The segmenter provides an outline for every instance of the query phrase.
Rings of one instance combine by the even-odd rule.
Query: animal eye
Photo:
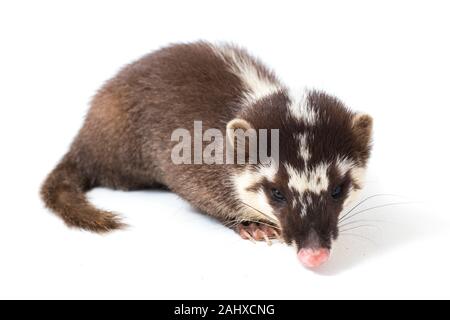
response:
[[[341,194],[342,196],[342,191],[343,189],[342,185],[337,186],[332,192],[331,195],[332,198],[336,200],[336,199],[340,198]]]
[[[282,202],[286,200],[283,194],[277,189],[273,188],[271,191],[272,197],[275,201]]]

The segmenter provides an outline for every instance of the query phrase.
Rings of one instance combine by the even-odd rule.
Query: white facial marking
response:
[[[307,205],[311,206],[312,204],[312,198],[310,194],[309,193],[306,197],[306,201]]]
[[[257,172],[247,170],[242,173],[232,177],[236,192],[240,200],[247,205],[247,206],[243,204],[242,209],[243,213],[249,216],[253,216],[257,219],[270,220],[278,225],[279,221],[275,215],[273,209],[268,200],[263,190],[248,190],[253,186],[261,181],[264,176]],[[256,211],[248,206],[255,207]]]
[[[303,204],[301,208],[300,215],[301,217],[305,217],[307,213],[306,208],[305,204],[304,206]]]
[[[225,60],[233,73],[240,78],[247,88],[248,91],[245,95],[245,103],[251,103],[282,90],[282,86],[279,82],[269,79],[259,72],[254,59],[247,55],[240,52],[230,45],[221,45],[219,46],[213,46],[213,50],[223,59]]]
[[[310,191],[319,194],[324,191],[328,190],[329,180],[327,175],[328,165],[324,163],[322,163],[311,169],[308,169],[303,172],[301,172],[290,165],[285,163],[285,167],[289,176],[288,187],[296,191],[300,194],[302,194],[306,191]]]
[[[354,167],[350,172],[353,182],[354,180],[361,188],[365,181],[365,177],[366,169],[362,167]]]
[[[313,201],[311,196],[310,194],[304,195],[305,194],[301,195],[300,196],[300,208],[301,206],[300,213],[300,217],[305,217],[307,213],[307,207],[309,207],[311,206]]]
[[[345,208],[351,205],[358,198],[364,183],[364,178],[366,169],[362,167],[355,167],[350,170],[350,175],[352,179],[352,181],[358,185],[359,189],[355,189],[353,185],[352,185],[347,198],[344,203],[344,208]]]
[[[295,198],[293,198],[292,204],[292,208],[295,208],[297,205],[297,199]]]
[[[290,93],[291,104],[289,106],[290,115],[297,120],[305,122],[308,125],[314,125],[317,121],[318,116],[317,114],[308,103],[308,90],[304,89],[302,94],[301,94],[299,99],[294,94]]]
[[[354,162],[350,160],[347,158],[341,158],[343,157],[337,159],[336,163],[339,175],[342,177],[348,172],[355,166]]]
[[[354,189],[353,186],[351,186],[347,197],[344,202],[343,207],[343,208],[347,208],[348,207],[353,203],[355,202],[355,201],[359,196],[360,190],[358,189]]]
[[[277,166],[275,161],[271,161],[268,165],[260,165],[258,171],[260,175],[264,177],[268,180],[272,182],[274,181],[278,170],[278,166]]]
[[[297,138],[299,142],[299,145],[298,156],[304,160],[305,164],[310,160],[311,156],[307,142],[307,135],[304,133],[300,134],[298,134]]]
[[[258,206],[255,207],[257,208],[262,212],[270,214],[273,218],[277,219],[273,211],[273,209],[271,205],[269,203],[269,199],[268,199],[264,190],[260,189],[257,193],[257,198]]]
[[[350,177],[353,183],[350,186],[349,192],[347,197],[344,202],[343,206],[345,208],[352,204],[358,197],[362,187],[365,172],[365,168],[357,167],[355,163],[351,160],[345,157],[341,157],[337,159],[336,163],[339,175],[343,178],[348,172],[350,175]],[[356,184],[356,188],[354,184]]]

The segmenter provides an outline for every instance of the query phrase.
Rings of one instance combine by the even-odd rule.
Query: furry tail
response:
[[[91,205],[88,201],[85,194],[92,186],[87,178],[85,178],[75,165],[64,159],[53,171],[47,178],[42,187],[41,191],[41,195],[47,207],[53,211],[63,219],[68,226],[80,228],[101,233],[123,228],[125,226],[116,215],[110,212],[100,210]]]

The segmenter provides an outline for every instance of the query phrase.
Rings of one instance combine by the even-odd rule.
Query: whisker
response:
[[[385,222],[387,221],[383,220],[367,219],[360,219],[358,220],[347,222],[342,225],[338,224],[338,227],[342,228],[343,227],[354,224],[364,222]]]
[[[344,232],[357,229],[360,228],[365,228],[363,227],[371,228],[375,228],[379,229],[379,227],[378,226],[370,225],[359,225],[357,226],[348,228],[344,230],[343,230],[339,232]]]
[[[342,218],[342,219],[338,221],[341,222],[345,221],[362,213],[372,210],[390,206],[402,205],[406,205],[410,204],[419,203],[418,201],[410,201],[406,202],[397,202],[380,205],[372,207],[358,211],[352,215],[345,217],[347,218]]]
[[[241,222],[238,220],[231,220],[233,221],[223,223],[224,226],[231,228],[233,228]]]
[[[350,233],[343,233],[339,235],[342,236],[351,236],[363,239],[373,244],[373,245],[377,245],[377,243],[373,240],[369,238],[358,234]]]
[[[351,212],[362,204],[373,198],[383,196],[389,196],[404,197],[399,195],[393,194],[374,194],[376,195],[372,195],[368,197],[367,197],[358,203],[354,206],[345,214],[341,217],[340,218],[339,220],[341,220],[343,219],[351,213]]]
[[[272,221],[277,224],[276,225],[272,225],[265,223],[257,221],[253,221],[251,222],[256,222],[279,229],[281,229],[278,225],[278,221],[274,221],[274,219],[270,217],[270,216],[248,204],[244,202],[240,202],[243,204],[251,208],[265,216],[268,220]]]
[[[257,223],[260,224],[280,230],[280,228],[271,224],[260,221],[245,219],[235,219],[237,220],[233,220],[228,223],[223,223],[226,227],[233,228],[243,222]]]

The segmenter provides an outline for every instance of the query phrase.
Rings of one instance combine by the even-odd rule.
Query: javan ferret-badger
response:
[[[352,112],[339,100],[322,92],[311,90],[292,92],[264,65],[241,48],[228,44],[216,45],[205,42],[172,45],[154,52],[125,67],[99,90],[93,100],[84,124],[68,152],[43,184],[41,194],[46,206],[62,218],[67,225],[97,232],[107,232],[125,226],[116,214],[97,209],[88,202],[85,193],[96,186],[124,190],[164,187],[179,195],[199,210],[218,219],[235,230],[241,237],[254,241],[278,238],[296,246],[299,260],[308,267],[317,267],[329,258],[332,240],[337,239],[339,216],[361,189],[371,147],[372,120],[370,116]],[[173,132],[181,127],[195,139],[194,124],[201,122],[202,130],[213,129],[224,136],[227,144],[237,149],[237,139],[233,132],[248,130],[278,130],[278,161],[261,162],[201,163],[174,163],[172,156],[174,149],[179,142],[172,139]],[[243,142],[246,161],[249,150]],[[189,160],[197,155],[188,153]],[[206,145],[204,139],[199,147]]]

